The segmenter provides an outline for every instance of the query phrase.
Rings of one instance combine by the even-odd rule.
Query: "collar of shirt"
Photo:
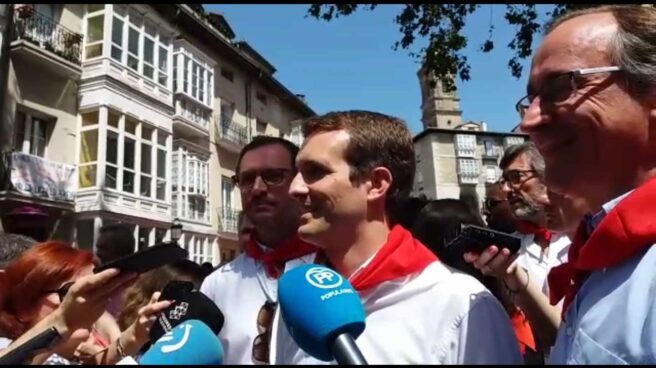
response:
[[[633,189],[605,203],[599,211],[595,213],[586,214],[583,219],[586,225],[587,236],[589,236],[611,210],[626,197],[633,192]]]

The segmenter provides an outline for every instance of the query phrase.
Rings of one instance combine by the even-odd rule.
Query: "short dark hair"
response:
[[[528,155],[532,169],[536,171],[541,178],[545,178],[545,162],[543,157],[533,143],[530,141],[508,147],[505,151],[499,165],[502,170],[504,170],[519,156],[525,153]]]
[[[411,191],[415,172],[415,165],[414,146],[411,134],[404,121],[398,118],[379,113],[359,110],[331,112],[321,116],[305,119],[302,128],[305,139],[316,133],[343,130],[350,134],[350,138],[345,154],[345,159],[350,168],[350,177],[352,181],[358,181],[375,167],[385,167],[391,172],[393,179],[386,198],[385,208],[392,224],[397,220],[401,202],[409,196]]]
[[[134,253],[134,248],[135,240],[133,230],[128,225],[119,223],[115,223],[102,226],[99,231],[99,236],[97,240],[96,247],[99,248],[101,247],[109,250],[110,259],[100,259],[103,263],[129,255]]]
[[[21,254],[33,245],[37,243],[37,241],[25,235],[6,233],[0,233],[0,269],[6,269],[11,262],[21,256]]]
[[[259,135],[261,136],[255,136],[241,151],[239,155],[235,171],[236,175],[239,175],[240,171],[240,166],[243,156],[248,152],[260,147],[270,145],[279,145],[283,147],[290,155],[291,159],[290,163],[292,170],[295,170],[295,162],[299,149],[299,147],[292,142],[283,138],[271,136]]]

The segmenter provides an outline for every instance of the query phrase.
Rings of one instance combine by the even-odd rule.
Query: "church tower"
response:
[[[429,82],[430,79],[423,66],[418,73],[422,96],[422,123],[424,129],[431,127],[435,128],[452,129],[462,124],[462,112],[459,105],[460,100],[457,95],[457,90],[453,92],[447,92],[443,86],[442,81],[438,80],[436,86],[432,88]]]

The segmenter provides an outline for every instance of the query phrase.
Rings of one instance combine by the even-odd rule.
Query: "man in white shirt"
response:
[[[252,233],[241,254],[231,262],[220,267],[204,280],[200,290],[214,301],[226,317],[224,325],[219,335],[225,352],[224,364],[240,364],[269,363],[269,344],[273,313],[277,304],[277,279],[284,268],[285,262],[314,252],[315,248],[300,241],[296,234],[299,215],[298,203],[288,194],[290,182],[295,174],[294,161],[299,148],[292,143],[278,137],[258,136],[242,149],[237,164],[236,173],[233,179],[240,190],[244,214],[253,226]]]
[[[366,314],[366,328],[356,341],[369,364],[517,364],[521,361],[517,343],[508,316],[494,296],[474,278],[444,265],[403,227],[392,222],[402,200],[409,195],[415,171],[414,153],[412,138],[404,122],[396,118],[363,110],[331,113],[306,120],[303,126],[303,133],[306,139],[296,161],[298,172],[289,190],[303,206],[298,234],[301,238],[322,248],[315,263],[322,260],[348,279],[362,299]],[[281,364],[303,364],[322,363],[300,349],[293,341],[286,328],[277,328],[273,348],[275,352],[274,362]]]

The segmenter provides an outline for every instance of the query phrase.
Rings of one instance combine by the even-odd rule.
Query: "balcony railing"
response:
[[[23,13],[16,11],[14,21],[14,38],[18,40],[25,40],[41,48],[49,51],[75,64],[80,65],[81,61],[82,42],[83,38],[81,34],[76,33],[68,29],[49,18],[36,12],[29,14]]]
[[[219,120],[219,124],[216,124],[218,132],[220,138],[225,139],[231,141],[240,145],[244,145],[248,143],[248,132],[246,127],[235,122],[230,118],[222,115],[217,117]]]
[[[219,224],[219,228],[221,232],[233,233],[236,234],[238,233],[238,221],[239,211],[230,207],[218,207]]]
[[[46,160],[40,157],[20,152],[4,152],[2,156],[0,167],[0,189],[10,189],[26,196],[46,199],[54,201],[67,202],[73,202],[75,198],[75,194],[77,183],[76,171],[74,166],[52,161]]]

